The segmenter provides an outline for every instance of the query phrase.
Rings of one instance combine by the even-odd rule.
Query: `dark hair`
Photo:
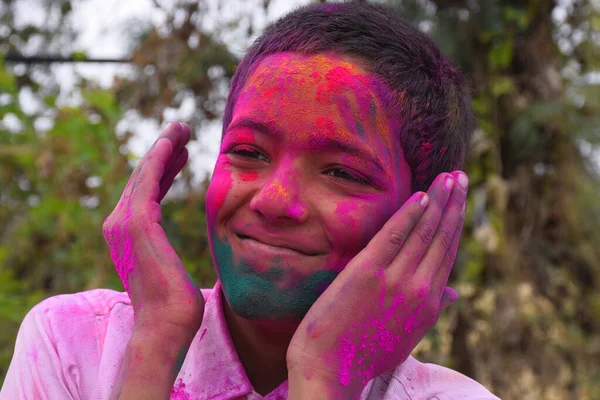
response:
[[[392,10],[378,5],[353,2],[344,3],[314,4],[298,8],[271,24],[249,49],[240,63],[232,80],[223,119],[223,133],[228,128],[238,98],[247,80],[260,61],[270,55],[285,52],[292,52],[304,55],[312,55],[322,53],[334,53],[359,59],[365,70],[376,75],[391,89],[393,106],[401,120],[398,134],[405,158],[412,171],[412,191],[426,190],[440,172],[462,169],[465,163],[473,129],[470,92],[467,88],[462,75],[428,36],[411,25]]]

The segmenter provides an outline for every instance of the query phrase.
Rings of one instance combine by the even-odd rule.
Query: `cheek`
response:
[[[372,205],[368,204],[364,204],[354,201],[344,201],[338,203],[330,218],[329,229],[332,241],[340,253],[352,257],[362,250],[371,238],[373,229],[371,227],[369,221],[373,213]]]
[[[392,207],[381,199],[374,199],[367,203],[363,200],[359,202],[354,201],[339,202],[328,223],[328,230],[335,248],[344,256],[353,257],[360,252],[379,231],[393,213]]]
[[[206,209],[207,221],[210,226],[214,226],[218,211],[222,209],[226,199],[232,187],[232,174],[228,167],[229,163],[226,156],[220,155],[217,161],[209,187],[206,196]]]

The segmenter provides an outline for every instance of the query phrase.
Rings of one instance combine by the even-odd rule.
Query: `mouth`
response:
[[[251,250],[256,252],[265,253],[282,256],[314,256],[314,255],[305,253],[299,250],[285,247],[276,246],[264,243],[260,241],[249,236],[244,235],[235,233],[233,234],[246,246]]]

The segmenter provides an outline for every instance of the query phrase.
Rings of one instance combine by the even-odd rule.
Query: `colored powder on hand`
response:
[[[338,377],[340,384],[346,387],[349,386],[351,379],[351,371],[356,353],[356,348],[353,342],[346,337],[342,339],[342,343],[338,350],[338,354],[340,361],[340,372]]]
[[[111,238],[111,242],[109,244],[111,258],[113,261],[118,274],[127,292],[129,291],[128,281],[127,280],[129,275],[134,268],[137,260],[135,254],[133,243],[133,239],[125,229],[120,229],[116,234],[117,238]],[[131,207],[129,204],[123,221],[123,226],[131,217]],[[121,250],[121,254],[118,254],[119,250]]]

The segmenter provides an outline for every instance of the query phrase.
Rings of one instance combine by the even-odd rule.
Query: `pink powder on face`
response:
[[[305,204],[301,202],[296,200],[288,207],[288,211],[287,209],[289,215],[297,220],[300,219],[306,214],[307,208]]]
[[[221,209],[224,203],[232,184],[231,172],[222,167],[218,169],[222,172],[218,175],[218,179],[214,179],[211,185],[210,198],[207,194],[207,202],[212,202],[211,209],[216,210]],[[229,164],[228,160],[220,160],[221,163],[225,164]]]
[[[317,88],[317,99],[320,103],[327,104],[331,102],[333,96],[338,95],[349,90],[349,88],[357,87],[360,84],[367,86],[369,80],[364,76],[359,74],[357,68],[350,68],[343,66],[336,66],[336,67],[329,69],[325,76],[326,78],[325,82]]]
[[[355,218],[353,216],[353,212],[356,212],[358,209],[358,205],[351,201],[346,202],[338,202],[335,212],[339,217],[340,224],[344,229],[346,235],[349,230],[353,236],[357,233],[357,227]]]
[[[240,171],[238,174],[239,178],[243,181],[247,182],[251,182],[257,179],[258,175],[257,171]]]

